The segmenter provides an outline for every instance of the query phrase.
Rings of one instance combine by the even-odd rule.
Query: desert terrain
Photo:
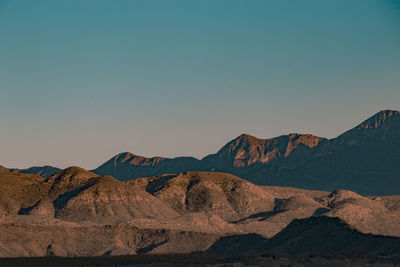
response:
[[[78,265],[96,262],[100,265],[158,264],[179,265],[230,265],[253,264],[277,266],[294,263],[300,266],[326,265],[359,266],[370,264],[390,266],[400,262],[400,201],[398,176],[400,112],[386,110],[378,113],[356,127],[333,139],[328,139],[306,134],[292,134],[270,139],[261,139],[244,134],[225,145],[219,151],[200,160],[188,157],[180,157],[171,159],[159,157],[145,158],[128,152],[119,154],[92,171],[76,167],[61,169],[49,166],[21,169],[0,167],[0,263],[17,266],[46,265]]]
[[[213,255],[303,255],[307,254],[326,255],[342,253],[357,253],[381,257],[400,257],[400,196],[363,196],[348,190],[329,192],[270,186],[258,186],[230,174],[214,172],[190,172],[120,181],[110,176],[101,176],[77,167],[70,167],[57,173],[46,179],[34,174],[8,173],[0,174],[0,257],[28,257],[59,256],[63,257],[119,255],[203,253]]]

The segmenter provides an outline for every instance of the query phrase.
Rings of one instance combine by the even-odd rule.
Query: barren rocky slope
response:
[[[287,252],[288,245],[293,252],[303,253],[304,240],[315,239],[312,251],[334,252],[333,244],[349,248],[346,237],[352,238],[355,244],[367,242],[365,246],[354,246],[350,248],[374,255],[398,255],[400,251],[400,196],[380,197],[365,197],[351,191],[339,190],[332,193],[281,187],[259,186],[229,174],[213,172],[189,172],[173,175],[164,175],[138,179],[122,182],[110,176],[101,176],[77,167],[72,167],[61,171],[46,179],[36,175],[16,173],[0,173],[0,242],[0,256],[5,257],[58,255],[63,256],[83,256],[155,253],[188,253],[192,252],[223,253],[254,253],[254,246],[246,245],[249,239],[244,237],[256,237],[257,252]],[[324,246],[322,241],[330,235],[338,235],[337,240]],[[302,227],[319,229],[313,238],[309,231],[296,231]],[[228,240],[236,240],[226,246],[220,247]],[[371,240],[376,240],[382,249],[378,249]]]

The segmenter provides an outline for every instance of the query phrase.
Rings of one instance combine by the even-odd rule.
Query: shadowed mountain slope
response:
[[[239,235],[224,237],[215,242],[206,252],[216,254],[258,254],[265,253],[288,254],[315,254],[322,255],[326,254],[355,253],[385,256],[389,255],[394,256],[400,255],[400,238],[361,233],[353,229],[340,219],[323,216],[304,219],[296,219],[292,222],[283,230],[272,238],[268,239],[262,237],[256,234]]]
[[[384,140],[391,140],[400,137],[400,111],[388,110],[383,110],[371,117],[354,128],[348,131],[336,138],[332,140],[331,144],[336,145],[341,145],[354,146],[361,145],[367,143],[374,142],[378,142]]]
[[[400,113],[397,111],[390,111],[386,110],[378,113],[353,129],[328,142],[322,146],[317,148],[316,156],[297,168],[289,168],[276,173],[266,171],[263,175],[259,174],[256,182],[266,178],[281,181],[278,185],[288,185],[305,188],[316,189],[321,189],[330,191],[336,188],[343,188],[356,191],[362,194],[373,195],[387,195],[400,194],[400,180],[398,175],[400,172]]]

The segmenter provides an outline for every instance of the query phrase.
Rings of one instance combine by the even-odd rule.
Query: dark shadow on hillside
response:
[[[317,255],[327,254],[350,253],[354,253],[381,256],[400,256],[400,238],[362,233],[350,227],[338,218],[334,217],[320,216],[322,217],[312,217],[305,219],[295,219],[284,229],[272,238],[268,239],[256,234],[236,235],[220,238],[205,252],[215,254],[257,254],[261,253],[288,254],[292,255],[313,253]]]
[[[73,198],[80,194],[80,193],[84,191],[95,184],[96,182],[94,179],[87,184],[79,188],[72,190],[61,195],[55,200],[53,202],[54,208],[55,206],[56,211],[60,210],[65,207],[68,202]]]
[[[165,240],[157,244],[152,244],[148,246],[137,250],[136,253],[139,254],[145,254],[149,252],[150,252],[157,247],[162,245],[168,242],[166,241],[168,240]]]
[[[315,210],[312,216],[321,216],[329,212],[331,210],[328,208],[319,208]]]
[[[206,252],[212,254],[221,255],[226,254],[224,255],[245,254],[260,254],[264,252],[264,248],[268,243],[268,239],[265,238],[257,234],[245,234],[241,235],[235,235],[231,236],[223,237],[216,241]]]
[[[37,207],[40,202],[39,200],[38,202],[37,202],[33,205],[25,208],[21,208],[18,212],[19,215],[29,215],[32,210],[36,207]]]
[[[166,182],[175,177],[175,175],[167,175],[150,181],[146,187],[146,191],[149,193],[153,194],[161,189],[162,189]]]
[[[231,223],[239,223],[249,219],[256,219],[259,221],[264,221],[284,211],[284,210],[280,211],[276,211],[262,212],[254,214],[251,215],[241,219],[234,221],[229,222]]]

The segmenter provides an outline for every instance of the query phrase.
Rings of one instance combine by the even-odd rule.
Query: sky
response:
[[[307,133],[332,138],[355,126],[382,109],[400,109],[400,0],[285,0],[279,1],[259,0],[125,0],[67,0],[63,1],[27,0],[10,1],[0,0],[0,164],[11,168],[25,168],[30,166],[51,165],[62,168],[73,165],[93,169],[116,154],[127,151],[144,156],[193,156],[199,158],[218,151],[224,144],[243,133],[251,134],[260,138],[269,138],[290,133]]]

